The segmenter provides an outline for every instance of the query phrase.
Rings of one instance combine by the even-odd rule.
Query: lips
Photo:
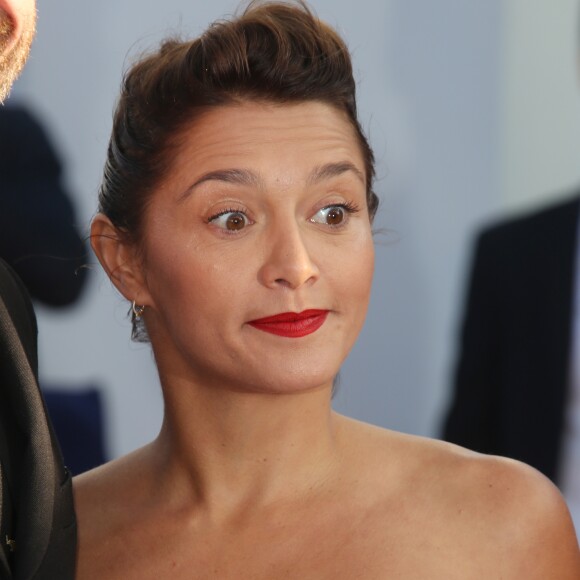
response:
[[[328,310],[319,310],[311,309],[298,313],[288,312],[250,321],[248,324],[257,329],[266,332],[276,335],[293,338],[299,338],[313,333],[323,325],[329,312]]]

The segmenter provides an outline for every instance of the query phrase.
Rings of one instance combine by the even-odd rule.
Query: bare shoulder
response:
[[[359,449],[368,446],[370,452],[367,467],[371,476],[378,475],[375,483],[394,480],[398,483],[388,492],[398,494],[397,505],[403,506],[402,520],[409,523],[410,538],[424,533],[424,545],[430,545],[436,536],[436,552],[446,552],[455,566],[478,566],[482,574],[501,571],[503,578],[571,579],[580,577],[580,552],[568,509],[558,489],[545,477],[534,469],[519,462],[499,457],[482,455],[448,443],[394,432],[362,424],[352,426],[356,437],[360,437]]]
[[[580,577],[580,554],[574,528],[564,499],[554,484],[536,470],[522,463],[504,458],[477,454],[455,446],[438,442],[433,447],[436,453],[440,454],[442,467],[446,469],[445,485],[449,488],[446,499],[449,512],[464,519],[470,516],[481,525],[479,539],[492,544],[495,553],[508,550],[504,559],[506,570],[510,571],[514,578],[539,578],[570,579]],[[494,539],[490,543],[490,533]]]
[[[76,510],[81,514],[89,511],[93,516],[106,509],[108,505],[113,504],[117,501],[122,502],[130,491],[132,483],[135,479],[139,480],[147,464],[141,460],[143,448],[98,467],[73,478],[73,486]],[[133,495],[137,490],[133,489]]]
[[[150,479],[145,472],[147,463],[141,460],[143,449],[137,451],[73,478],[74,501],[78,525],[78,542],[77,577],[85,579],[108,577],[107,563],[116,557],[120,538],[127,537],[139,524],[145,513],[146,499],[150,494],[146,488],[147,483]]]

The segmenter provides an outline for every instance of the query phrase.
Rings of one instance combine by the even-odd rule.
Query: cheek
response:
[[[332,267],[327,270],[330,283],[337,293],[337,297],[341,303],[340,308],[349,310],[354,318],[364,318],[369,301],[374,269],[374,246],[370,235],[362,236],[351,243],[348,251],[335,252],[331,258]]]
[[[227,252],[212,252],[212,247],[201,246],[194,237],[189,237],[180,243],[174,239],[163,243],[148,252],[145,267],[145,273],[151,298],[160,315],[168,322],[172,320],[174,324],[186,319],[199,321],[204,318],[214,318],[225,310],[226,306],[232,302],[233,297],[243,294],[244,285],[241,280],[241,273],[235,270],[237,264],[239,268],[240,260],[234,261],[230,260]]]
[[[355,246],[349,256],[348,269],[350,273],[348,277],[349,287],[353,293],[360,297],[361,300],[368,299],[370,292],[374,270],[374,246],[371,235],[362,237]]]
[[[155,235],[151,234],[148,240],[155,240],[155,243],[151,243],[145,248],[144,275],[148,289],[155,306],[162,310],[169,303],[181,304],[184,295],[191,292],[196,280],[204,279],[199,275],[203,265],[199,259],[200,253],[196,251],[195,245],[188,240],[171,235]]]

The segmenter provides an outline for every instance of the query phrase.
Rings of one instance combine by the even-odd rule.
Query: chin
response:
[[[283,353],[271,352],[269,357],[264,356],[260,361],[254,359],[248,368],[247,378],[252,377],[252,389],[258,392],[265,392],[287,394],[327,389],[330,393],[333,389],[335,379],[350,349],[344,344],[341,348],[318,348],[314,347],[309,349],[298,348],[293,351],[285,349]]]
[[[326,369],[318,369],[313,374],[312,369],[287,369],[286,372],[280,373],[279,371],[255,381],[250,387],[252,391],[260,393],[283,394],[296,394],[324,390],[333,391],[334,380],[338,373],[338,369],[334,368],[332,370]]]

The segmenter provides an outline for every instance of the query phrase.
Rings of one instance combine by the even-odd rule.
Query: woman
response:
[[[345,578],[577,578],[580,567],[578,550],[567,510],[557,491],[538,473],[515,462],[478,455],[450,445],[387,431],[348,419],[331,411],[332,382],[361,329],[368,303],[373,267],[372,221],[378,202],[372,190],[373,155],[357,121],[354,84],[348,51],[338,35],[300,5],[253,3],[240,18],[213,25],[201,38],[187,42],[170,41],[129,70],[117,108],[100,197],[100,212],[93,221],[91,237],[95,252],[116,287],[132,304],[136,338],[150,338],[163,390],[165,414],[159,437],[146,447],[76,479],[75,493],[79,524],[78,578]]]

